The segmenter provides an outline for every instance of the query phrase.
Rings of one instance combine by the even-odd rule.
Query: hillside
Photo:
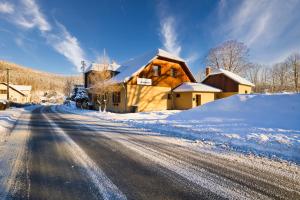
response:
[[[0,60],[0,82],[6,82],[6,68],[11,69],[10,74],[10,82],[14,84],[18,84],[31,85],[32,87],[32,94],[33,99],[38,98],[38,96],[42,96],[45,92],[54,91],[63,94],[67,81],[71,81],[75,84],[81,84],[82,78],[80,75],[76,76],[64,76],[46,72],[36,70],[3,60]]]

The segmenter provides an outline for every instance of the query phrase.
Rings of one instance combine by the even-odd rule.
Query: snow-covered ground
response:
[[[3,110],[5,111],[0,111],[0,146],[2,146],[2,143],[5,142],[6,138],[14,125],[16,121],[19,117],[23,110],[24,109],[10,108],[12,109]]]
[[[190,110],[184,111],[168,111],[120,114],[112,113],[102,113],[94,111],[80,110],[73,107],[75,106],[60,106],[59,109],[78,114],[83,114],[102,119],[111,120],[128,124],[139,128],[148,129],[166,135],[192,140],[196,142],[199,141],[224,149],[234,150],[245,153],[266,156],[275,159],[282,159],[291,161],[300,164],[300,94],[256,94],[254,95],[237,95],[227,98],[218,100]]]
[[[24,108],[10,108],[6,110],[0,112],[0,199],[4,198],[2,195],[7,193],[7,188],[3,186],[8,186],[10,181],[8,177],[13,173],[12,168],[13,170],[13,165],[17,165],[20,162],[19,158],[24,148],[26,141],[28,137],[28,129],[26,125],[29,122],[22,119],[23,114],[30,115],[30,111],[37,106],[29,106]],[[18,126],[18,128],[14,129],[14,126]],[[14,162],[18,160],[19,162]]]

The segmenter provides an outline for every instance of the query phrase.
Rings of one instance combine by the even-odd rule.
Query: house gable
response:
[[[23,96],[26,96],[23,92],[18,90],[13,87],[14,86],[9,85],[9,88],[13,90]],[[0,83],[0,84],[5,86],[6,89],[7,85],[6,83],[5,83]]]
[[[239,92],[239,83],[233,80],[225,75],[220,73],[221,74],[212,74],[205,78],[202,82],[203,83],[220,89],[224,92]]]
[[[192,74],[188,68],[184,60],[161,49],[157,49],[155,50],[147,53],[127,61],[120,66],[117,71],[119,72],[116,76],[111,79],[112,82],[119,83],[127,83],[129,82],[137,76],[138,76],[141,71],[143,71],[143,70],[157,59],[167,61],[174,63],[180,64],[184,71],[191,81],[195,82],[195,80]]]
[[[163,58],[164,57],[159,57],[153,60],[147,65],[137,74],[131,78],[128,82],[128,84],[132,85],[136,85],[137,84],[137,80],[138,78],[142,78],[151,79],[152,81],[152,86],[169,87],[173,88],[179,85],[184,82],[195,82],[195,80],[191,73],[188,69],[184,62],[172,61],[174,60]],[[153,70],[154,65],[155,66],[159,66],[161,70],[161,72],[159,76],[155,76]],[[173,72],[175,71],[175,75],[173,78],[171,70],[175,70]]]

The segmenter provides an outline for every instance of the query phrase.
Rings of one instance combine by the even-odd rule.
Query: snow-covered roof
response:
[[[32,87],[33,86],[27,85],[19,85],[9,84],[9,87],[23,95],[25,96],[27,95],[22,92],[26,91],[31,91]],[[0,84],[7,85],[5,82],[1,82]]]
[[[253,86],[254,88],[255,85],[249,81],[242,77],[232,72],[228,71],[224,69],[217,69],[217,70],[209,74],[202,82],[208,77],[212,75],[221,74],[223,74],[233,80],[239,83],[240,84],[251,86]]]
[[[9,85],[17,90],[22,91],[31,91],[32,87],[33,86],[27,85],[15,85],[11,84]]]
[[[198,83],[184,82],[186,83],[182,83],[181,85],[174,89],[174,92],[222,92],[222,90],[207,85],[202,83]]]
[[[91,63],[91,64],[85,71],[85,72],[94,71],[99,71],[108,70],[117,71],[117,69],[118,69],[120,65],[115,62],[114,62],[110,64],[96,63]]]
[[[129,60],[125,62],[119,67],[117,71],[120,73],[111,79],[113,81],[119,83],[128,81],[131,77],[138,73],[147,65],[153,60],[159,57],[167,58],[173,60],[182,62],[186,62],[181,58],[161,49],[157,49],[155,50],[147,53],[135,58]]]

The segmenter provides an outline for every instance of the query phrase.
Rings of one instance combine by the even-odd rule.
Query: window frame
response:
[[[161,66],[159,65],[154,65],[152,66],[153,76],[157,77],[160,76],[161,76]]]
[[[177,69],[173,67],[170,69],[170,76],[174,78],[177,76]]]

